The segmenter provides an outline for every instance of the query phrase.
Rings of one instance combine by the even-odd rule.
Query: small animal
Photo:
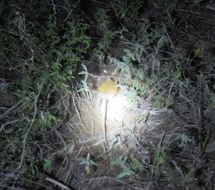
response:
[[[118,90],[119,92],[119,86],[118,88],[117,83],[112,79],[110,78],[108,79],[103,82],[97,87],[97,91],[102,93],[109,94],[113,94],[113,95],[117,94]]]

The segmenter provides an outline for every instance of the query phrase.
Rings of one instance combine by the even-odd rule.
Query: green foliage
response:
[[[28,179],[33,179],[36,175],[39,170],[36,163],[31,162],[30,164],[23,167],[23,171],[25,175]]]
[[[2,149],[0,156],[2,163],[0,170],[5,170],[12,174],[15,169],[30,179],[34,178],[39,170],[51,171],[53,165],[52,160],[46,159],[50,149],[47,138],[47,134],[61,124],[65,118],[60,117],[52,107],[54,94],[59,91],[65,94],[69,93],[71,89],[70,83],[76,79],[78,68],[82,59],[91,47],[91,39],[88,35],[95,30],[95,52],[100,61],[108,58],[117,68],[114,74],[120,73],[119,85],[122,89],[126,89],[128,99],[136,106],[144,99],[149,100],[153,107],[161,108],[169,108],[175,106],[175,97],[183,98],[192,109],[201,111],[196,118],[195,127],[199,123],[203,126],[207,121],[204,115],[207,108],[215,108],[215,86],[211,80],[215,79],[214,70],[214,62],[212,58],[209,64],[200,64],[204,69],[196,74],[194,79],[190,78],[189,69],[193,69],[192,63],[194,59],[203,59],[207,48],[195,47],[192,51],[193,57],[180,57],[174,44],[174,39],[168,31],[177,22],[183,28],[185,17],[181,20],[175,17],[182,10],[186,15],[189,11],[189,17],[193,17],[192,12],[202,6],[203,0],[185,0],[181,1],[175,0],[157,0],[150,2],[135,0],[113,0],[103,8],[99,8],[90,22],[95,26],[87,24],[88,20],[82,18],[81,1],[68,0],[58,1],[39,0],[26,2],[10,0],[1,2],[0,17],[1,22],[0,49],[1,69],[0,96],[8,96],[6,104],[3,99],[1,109],[3,113],[0,117],[1,131],[0,142]],[[117,178],[122,180],[126,178],[133,178],[148,173],[147,169],[153,167],[152,176],[156,178],[167,175],[176,181],[180,179],[182,184],[191,183],[197,173],[194,164],[185,164],[185,171],[172,161],[176,173],[168,165],[169,159],[165,147],[161,146],[155,150],[152,160],[153,165],[146,165],[132,155],[121,157],[111,162],[111,166],[117,166],[121,168]],[[93,161],[93,156],[88,153],[85,158],[80,158],[80,165],[84,166],[85,170],[88,175],[93,173],[98,164]],[[108,55],[115,40],[126,43],[123,57]],[[180,144],[176,147],[183,149],[191,143],[193,139],[182,133],[174,139]],[[84,77],[80,91],[92,93],[87,83],[88,73],[87,68],[83,66],[82,71],[78,74]],[[149,21],[147,16],[151,10],[143,14],[149,4],[152,8],[158,9],[163,16],[156,21],[157,14],[157,10],[153,10],[156,14],[151,16]],[[209,133],[204,137],[196,137],[202,140],[202,149],[205,150],[210,137]],[[141,115],[137,120],[138,125],[145,125],[149,115]],[[201,123],[197,120],[201,116]],[[42,150],[45,143],[46,149]],[[204,36],[205,30],[200,36]],[[183,72],[183,68],[186,72],[186,76]],[[188,68],[188,72],[183,67]]]
[[[184,133],[181,134],[176,137],[176,140],[180,140],[180,144],[179,145],[180,147],[184,147],[184,146],[188,145],[188,143],[192,142],[192,139],[191,139]]]
[[[180,82],[182,74],[181,73],[180,69],[174,65],[168,64],[166,65],[164,65],[161,72],[157,74],[153,74],[149,80],[147,80],[147,82],[149,85],[152,90],[153,88],[153,95],[154,93],[153,100],[153,105],[156,107],[161,108],[168,107],[174,104],[173,98],[171,94],[172,89],[178,86],[176,85]]]
[[[201,4],[204,1],[202,0],[184,0],[180,1],[176,0],[157,0],[157,2],[158,6],[162,7],[164,10],[169,11],[176,9],[184,9],[184,8],[188,9],[199,8]]]
[[[154,169],[154,173],[155,177],[160,177],[162,171],[165,166],[166,161],[167,157],[167,155],[166,155],[164,147],[160,146],[162,147],[160,147],[155,151],[154,160],[155,167]]]
[[[144,95],[149,91],[148,88],[147,83],[144,82],[145,78],[144,70],[140,67],[136,67],[132,66],[132,63],[137,61],[139,64],[141,61],[141,50],[137,49],[133,52],[127,49],[124,50],[126,54],[122,57],[122,61],[119,60],[115,58],[111,58],[111,60],[117,67],[116,71],[114,72],[120,71],[121,75],[122,73],[124,77],[125,75],[125,81],[122,82],[129,86],[130,86],[129,93],[129,95],[128,96],[132,98],[130,99],[136,99],[134,98],[137,94],[137,92],[141,92],[142,95]]]
[[[159,147],[155,153],[155,158],[154,156],[155,162],[156,162],[158,166],[163,165],[164,165],[166,157],[165,151],[163,147],[160,147],[160,149]]]
[[[111,166],[119,166],[122,170],[117,176],[116,178],[121,179],[121,178],[130,177],[134,176],[139,173],[143,173],[145,170],[145,166],[133,155],[128,156],[130,157],[124,156],[126,157],[119,157],[118,159],[111,162]]]
[[[122,171],[118,174],[116,178],[120,179],[123,178],[128,177],[134,175],[134,172],[127,166],[126,165],[127,157],[119,157],[117,160],[111,161],[111,166],[118,166],[123,169],[122,170]]]
[[[137,33],[133,34],[137,39],[136,41],[132,40],[132,49],[124,49],[125,54],[123,55],[121,59],[118,59],[110,57],[110,61],[117,66],[115,73],[120,72],[124,77],[122,84],[128,86],[129,94],[133,96],[135,93],[131,93],[135,90],[137,95],[141,97],[151,97],[152,103],[154,107],[161,108],[165,108],[173,105],[174,103],[173,98],[171,92],[173,88],[177,87],[177,85],[180,81],[183,75],[179,66],[175,63],[175,59],[169,54],[170,56],[163,57],[163,51],[167,51],[167,47],[169,46],[166,35],[164,35],[164,31],[162,27],[158,26],[154,26],[146,20],[143,20]],[[173,50],[169,49],[170,53]]]
[[[44,159],[43,166],[45,171],[50,171],[53,165],[52,160],[48,159]]]
[[[99,42],[98,47],[100,51],[104,51],[105,52],[110,49],[113,40],[119,33],[118,31],[114,31],[114,33],[111,29],[111,21],[108,15],[107,16],[107,11],[103,9],[99,9],[95,14],[96,22],[97,22],[97,26],[98,30],[102,33],[102,37],[100,41]]]
[[[154,107],[161,108],[168,107],[174,104],[173,98],[170,93],[172,89],[177,82],[181,80],[182,75],[181,71],[178,66],[164,62],[161,71],[158,65],[163,60],[159,60],[159,58],[152,58],[152,60],[148,60],[149,62],[152,61],[151,72],[150,76],[146,74],[146,71],[144,71],[144,67],[140,66],[135,66],[134,63],[141,64],[145,60],[144,56],[143,49],[145,45],[141,46],[139,44],[133,52],[127,49],[124,50],[126,54],[122,57],[122,61],[115,58],[110,58],[111,62],[117,66],[116,72],[120,72],[126,78],[122,82],[130,88],[128,89],[129,95],[133,100],[135,96],[139,96],[146,97],[151,96],[153,93],[152,102]],[[165,47],[165,40],[159,39],[157,50],[159,54],[159,49]],[[149,43],[145,46],[148,47]],[[136,91],[136,93],[133,92]]]
[[[51,128],[60,124],[63,118],[58,115],[56,110],[51,109],[51,98],[55,92],[60,91],[64,93],[68,93],[70,89],[70,84],[76,75],[79,63],[90,47],[90,38],[87,34],[89,27],[74,10],[73,14],[64,19],[55,14],[56,7],[50,8],[50,1],[45,1],[35,2],[31,1],[24,4],[12,0],[8,3],[4,2],[0,14],[1,23],[0,50],[1,56],[4,58],[2,62],[2,76],[7,82],[0,84],[0,90],[5,93],[12,94],[16,102],[22,102],[17,104],[17,108],[7,114],[7,118],[10,124],[1,129],[2,135],[2,146],[8,147],[8,149],[3,150],[0,156],[0,159],[6,160],[5,165],[10,165],[13,156],[17,155],[13,162],[20,166],[11,170],[21,170],[23,175],[30,176],[35,176],[38,170],[37,165],[43,155],[34,155],[35,151],[35,143],[42,150],[43,145],[39,143],[38,138],[41,142],[47,140],[46,137]],[[44,160],[44,168],[50,168],[51,164],[49,160]],[[60,6],[64,6],[64,2],[61,2]],[[32,156],[31,160],[28,156]]]
[[[103,32],[105,33],[106,31],[110,30],[111,24],[111,22],[109,16],[107,15],[107,11],[106,11],[103,9],[99,9],[95,14],[96,20],[98,25],[97,28]]]
[[[133,29],[137,26],[138,17],[142,14],[144,7],[146,3],[145,1],[141,1],[135,0],[131,1],[123,0],[114,0],[113,3],[113,7],[118,18],[122,24],[123,25],[127,25],[125,26]]]
[[[191,165],[188,170],[189,171],[185,173],[187,174],[184,174],[182,178],[182,182],[183,184],[187,184],[193,181],[195,176],[196,170],[196,168],[192,165]]]
[[[137,159],[133,156],[131,156],[131,166],[132,170],[136,173],[143,173],[145,169],[145,166]]]

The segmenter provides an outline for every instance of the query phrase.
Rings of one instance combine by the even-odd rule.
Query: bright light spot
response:
[[[131,113],[135,107],[131,101],[130,101],[128,96],[126,92],[122,91],[120,93],[114,94],[97,93],[94,97],[93,100],[94,100],[93,105],[93,113],[95,114],[92,126],[92,130],[91,134],[95,134],[95,136],[104,138],[104,131],[107,130],[108,137],[111,138],[115,136],[116,134],[123,133],[123,132],[127,126],[131,120],[132,118]]]
[[[129,107],[129,102],[126,96],[124,95],[119,94],[117,95],[116,95],[108,99],[107,110],[107,119],[113,121],[122,121],[124,117],[126,114],[127,110]]]

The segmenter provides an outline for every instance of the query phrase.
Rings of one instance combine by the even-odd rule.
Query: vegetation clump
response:
[[[214,25],[215,6],[212,1],[193,0],[174,1],[164,0],[143,1],[113,0],[107,2],[102,0],[96,1],[91,0],[83,1],[56,0],[28,1],[3,0],[0,4],[0,104],[0,189],[106,189],[110,188],[135,189],[212,189],[215,185],[214,165],[215,121],[213,117],[215,110],[215,69],[213,29]],[[95,143],[94,139],[86,139],[83,117],[80,107],[91,102],[93,98],[91,86],[88,82],[90,77],[106,79],[102,82],[97,91],[104,92],[107,86],[115,93],[122,89],[126,91],[126,97],[135,105],[138,115],[135,122],[120,125],[133,125],[133,129],[127,131],[129,138],[123,138],[118,134],[111,136],[112,149],[103,151],[93,149],[102,142]],[[111,65],[115,68],[113,72],[101,75],[90,72],[90,67],[100,69]],[[92,126],[95,119],[90,112],[86,112]],[[118,154],[114,155],[115,149]]]

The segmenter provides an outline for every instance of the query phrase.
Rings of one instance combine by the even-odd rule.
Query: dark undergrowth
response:
[[[75,85],[80,79],[79,74],[82,62],[94,57],[97,62],[107,64],[115,64],[120,73],[124,74],[129,83],[125,83],[129,89],[129,96],[134,99],[138,97],[149,99],[154,108],[173,110],[181,120],[181,134],[172,134],[171,142],[164,144],[161,139],[150,151],[151,159],[147,164],[133,157],[123,161],[124,170],[116,176],[116,180],[124,180],[123,185],[132,176],[132,184],[123,189],[146,188],[146,182],[149,189],[214,189],[215,151],[214,115],[215,111],[215,25],[215,5],[213,1],[195,0],[172,0],[134,1],[114,0],[109,1],[101,0],[96,1],[50,0],[37,1],[13,0],[1,0],[0,5],[0,137],[0,189],[58,189],[57,178],[54,182],[47,179],[47,171],[51,171],[54,163],[48,158],[64,146],[57,131],[69,119],[66,107],[57,105],[58,100],[80,86]],[[74,189],[59,182],[62,189]],[[141,178],[148,176],[147,181]],[[98,190],[104,188],[97,185]],[[87,86],[81,86],[85,91]]]

